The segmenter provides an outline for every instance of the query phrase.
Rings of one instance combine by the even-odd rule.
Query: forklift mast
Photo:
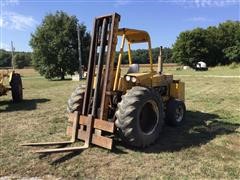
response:
[[[114,133],[114,122],[108,122],[108,115],[109,105],[113,88],[114,66],[114,59],[117,41],[117,35],[120,18],[119,14],[115,13],[110,15],[102,16],[95,18],[92,36],[89,56],[88,71],[85,93],[83,101],[83,107],[82,112],[77,111],[69,115],[69,121],[73,126],[66,130],[71,136],[71,141],[55,142],[25,143],[23,146],[47,146],[66,145],[74,143],[79,139],[85,141],[84,146],[50,149],[45,149],[34,151],[37,153],[55,153],[84,150],[88,148],[91,143],[108,149],[112,149],[113,139],[102,134],[102,130],[109,133]],[[96,85],[93,91],[93,87],[94,77]],[[97,66],[96,77],[95,74],[96,65]]]
[[[114,71],[113,73],[114,65],[114,60],[117,42],[117,35],[119,24],[120,19],[120,15],[116,13],[105,16],[98,17],[95,19],[90,49],[88,67],[88,73],[86,85],[85,95],[84,97],[82,114],[86,116],[86,115],[90,114],[96,118],[107,120],[108,112],[108,106],[110,99],[111,92],[113,89],[113,83]],[[96,79],[96,86],[93,94],[93,85],[95,70],[97,64]],[[91,110],[90,107],[90,102],[91,98],[93,100]],[[105,70],[102,69],[105,64]]]

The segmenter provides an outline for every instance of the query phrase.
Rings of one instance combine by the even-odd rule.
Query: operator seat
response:
[[[128,69],[127,74],[130,73],[138,73],[140,69],[140,68],[139,64],[131,64]]]

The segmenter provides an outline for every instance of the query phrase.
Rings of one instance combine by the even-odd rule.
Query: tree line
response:
[[[32,53],[30,52],[14,52],[13,60],[13,64],[15,68],[19,68],[19,69],[33,65],[32,64]],[[0,49],[0,67],[12,67],[12,53],[9,51],[5,51],[7,50]]]
[[[31,36],[30,45],[33,49],[33,53],[17,52],[14,56],[14,63],[16,68],[20,68],[32,65],[41,75],[46,77],[47,79],[58,78],[64,79],[64,76],[68,74],[72,75],[78,70],[79,66],[78,56],[77,27],[78,25],[80,28],[80,34],[82,53],[82,61],[84,66],[87,67],[89,50],[91,38],[90,34],[87,30],[86,26],[82,23],[79,24],[79,20],[75,16],[71,16],[62,11],[58,11],[53,14],[51,13],[45,16],[42,22]],[[177,63],[185,65],[194,66],[198,61],[202,61],[206,62],[208,66],[212,66],[229,64],[233,62],[240,62],[240,21],[227,21],[216,26],[211,26],[205,29],[201,28],[196,28],[192,30],[181,32],[178,37],[172,48],[164,47],[162,52],[164,62],[169,63]],[[131,52],[133,61],[134,63],[145,64],[149,63],[148,50],[142,49],[138,49]],[[0,49],[0,66],[11,66],[11,53]],[[152,49],[153,59],[154,63],[157,63],[159,52],[159,47]],[[123,52],[123,64],[128,64],[128,56],[127,52]],[[115,61],[116,61],[119,53],[117,51]]]
[[[131,50],[131,52],[133,63],[142,64],[147,64],[149,63],[149,59],[148,50],[144,49],[138,49],[134,50]],[[172,58],[172,49],[167,47],[164,47],[162,50],[162,57],[164,62],[168,63],[172,63],[174,62]],[[152,51],[153,63],[157,63],[160,50],[160,48],[158,47],[156,48],[152,48]],[[122,56],[122,63],[124,64],[128,64],[128,53],[129,52],[125,51]],[[119,52],[116,52],[115,60],[116,62],[119,54]]]
[[[224,65],[229,64],[234,62],[239,63],[240,61],[240,21],[225,21],[227,22],[221,23],[217,26],[211,26],[205,29],[201,28],[197,28],[190,31],[181,32],[173,46],[173,53],[172,58],[175,62],[192,66],[198,62],[198,61],[202,61],[206,62],[208,66]]]

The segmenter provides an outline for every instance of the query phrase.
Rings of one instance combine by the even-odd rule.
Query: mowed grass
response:
[[[110,151],[94,146],[82,152],[76,153],[55,154],[49,155],[40,155],[31,153],[29,148],[18,146],[25,142],[53,141],[64,140],[68,139],[65,134],[67,125],[66,108],[66,102],[69,96],[79,82],[65,81],[49,81],[42,78],[35,72],[31,70],[21,72],[23,76],[24,92],[24,101],[17,104],[12,104],[10,95],[0,98],[0,127],[1,133],[0,176],[18,178],[22,177],[59,178],[67,179],[90,178],[117,179],[139,178],[146,179],[150,178],[177,179],[239,179],[240,175],[240,84],[240,78],[212,77],[201,77],[201,72],[187,71],[187,73],[194,76],[176,76],[186,82],[186,104],[187,108],[186,121],[184,126],[176,128],[165,126],[159,138],[155,144],[145,149],[130,149],[126,147],[120,142],[116,142],[114,150]],[[225,67],[202,73],[209,75],[223,75],[225,70],[229,75],[240,75],[240,69],[234,70]],[[176,74],[180,73],[173,68],[165,70]]]

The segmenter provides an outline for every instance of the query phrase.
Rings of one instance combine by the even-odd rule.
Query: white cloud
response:
[[[194,6],[201,7],[221,7],[231,5],[236,5],[240,3],[240,1],[238,0],[194,0],[194,2],[192,2],[196,5]]]
[[[116,3],[115,5],[117,6],[126,5],[134,1],[128,0],[116,0],[115,4]]]
[[[0,19],[0,27],[11,29],[13,29],[23,31],[30,28],[34,27],[37,23],[37,22],[32,16],[28,16],[21,14],[13,12],[5,12]]]
[[[240,0],[160,0],[160,2],[163,1],[161,2],[166,1],[164,2],[168,3],[166,2],[173,3],[186,6],[189,7],[197,7],[201,8],[202,6],[202,8],[207,7],[222,7],[232,5],[239,5],[240,1]]]
[[[125,5],[131,3],[153,3],[155,2],[167,4],[176,4],[181,6],[182,5],[188,7],[222,7],[232,5],[238,5],[240,4],[240,0],[115,0],[116,5]]]
[[[194,22],[208,22],[212,21],[212,20],[205,17],[193,17],[188,19],[185,21]]]
[[[4,25],[4,21],[2,17],[0,17],[0,27],[3,27]]]
[[[0,18],[0,26],[1,28],[6,27],[8,23],[7,22],[3,16],[1,17]]]
[[[6,44],[7,43],[0,42],[0,49],[5,49],[3,50],[10,51],[11,50],[10,45]]]
[[[1,4],[4,8],[4,6],[14,5],[18,5],[19,4],[19,0],[1,0]]]

